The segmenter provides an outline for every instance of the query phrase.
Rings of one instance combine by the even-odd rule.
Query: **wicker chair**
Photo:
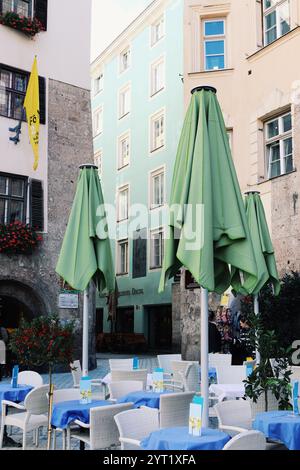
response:
[[[241,384],[246,378],[246,367],[243,365],[232,365],[234,366],[228,365],[230,366],[223,365],[221,366],[216,366],[217,376],[217,380],[218,384]]]
[[[256,404],[253,400],[249,400],[250,402],[252,415],[252,419],[255,419],[257,413],[265,412],[265,397],[264,392],[263,394],[259,396],[257,401]],[[279,407],[279,403],[277,398],[273,395],[271,391],[268,391],[268,396],[267,394],[268,400],[268,411],[277,411]]]
[[[189,420],[189,415],[190,405],[194,396],[194,392],[185,392],[181,393],[177,393],[165,394],[161,395],[160,399],[159,418],[159,424],[160,428],[163,428],[179,426],[186,426]]]
[[[130,359],[109,359],[109,366],[111,371],[114,370],[133,370],[133,358],[128,358]]]
[[[229,401],[224,401],[217,404],[214,407],[218,420],[219,429],[233,436],[244,431],[252,429],[252,418],[250,401],[246,400],[227,400]]]
[[[199,363],[196,361],[172,361],[172,365],[173,375],[172,383],[174,384],[174,388],[178,388],[179,390],[186,391],[193,391],[195,392],[200,390],[200,384]]]
[[[43,379],[41,375],[34,371],[23,371],[19,373],[18,374],[18,384],[21,385],[29,385],[35,387],[39,387],[43,385]]]
[[[119,432],[121,445],[121,450],[135,450],[140,449],[140,441],[145,437],[149,435],[150,433],[159,429],[159,423],[157,410],[145,407],[122,412],[114,416]]]
[[[233,437],[223,448],[223,450],[256,450],[254,451],[261,450],[266,450],[266,440],[264,434],[258,431],[245,431]]]
[[[181,354],[167,354],[163,355],[157,355],[157,356],[159,367],[163,369],[165,374],[173,375],[171,374],[173,373],[172,366],[172,361],[182,361],[182,357]]]
[[[79,388],[80,386],[80,380],[82,376],[82,370],[81,365],[79,360],[77,360],[72,363],[70,363],[70,366],[73,379],[73,387],[75,388]],[[103,383],[102,383],[101,379],[93,379],[91,380],[92,386],[94,386],[101,387],[103,392],[103,397],[105,392]]]
[[[111,372],[111,378],[112,378],[111,382],[126,381],[142,381],[143,383],[143,388],[146,389],[147,381],[147,369],[125,370],[117,370],[113,369]]]
[[[209,355],[209,366],[212,367],[221,367],[225,366],[226,367],[231,365],[232,360],[232,356],[231,354],[211,353]]]
[[[0,437],[0,450],[3,446],[4,428],[6,426],[14,426],[21,429],[23,432],[23,442],[22,449],[26,450],[26,440],[27,432],[36,431],[35,436],[35,443],[38,447],[39,435],[38,431],[40,427],[48,426],[48,420],[47,416],[48,408],[48,399],[47,394],[49,390],[49,385],[44,385],[35,388],[29,392],[24,401],[24,405],[19,404],[6,400],[2,400],[2,413]],[[11,414],[7,414],[7,407],[9,406],[21,411]]]
[[[134,403],[127,403],[125,404],[117,404],[92,408],[90,410],[90,423],[86,424],[77,419],[73,423],[78,425],[81,429],[73,431],[72,429],[68,428],[67,432],[68,436],[68,449],[70,449],[70,441],[72,438],[80,441],[90,446],[90,450],[96,450],[105,449],[118,444],[119,436],[119,432],[114,419],[115,415],[116,415],[123,411],[130,410]]]
[[[123,380],[125,381],[112,382],[108,385],[110,400],[114,400],[115,401],[131,392],[142,390],[143,390],[144,386],[143,382],[141,381],[127,381]]]
[[[65,401],[76,400],[80,400],[80,390],[77,388],[71,388],[67,389],[64,389],[54,390],[53,395],[53,404]],[[52,428],[53,449],[56,449],[56,433],[58,432],[62,432],[62,434],[63,450],[67,449],[66,448],[66,431],[65,429],[57,428]]]

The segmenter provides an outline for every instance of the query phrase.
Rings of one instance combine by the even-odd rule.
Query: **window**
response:
[[[129,165],[130,157],[130,137],[129,132],[126,133],[119,137],[118,142],[118,169],[124,168],[125,166]]]
[[[14,12],[21,16],[30,17],[32,16],[32,1],[30,0],[2,0],[2,14],[4,14],[8,12]]]
[[[226,65],[225,64],[225,19],[215,19],[211,20],[203,20],[203,37],[204,59],[204,68],[206,71],[211,70],[215,70],[224,69]]]
[[[25,111],[23,105],[27,87],[28,74],[19,72],[15,72],[11,70],[0,67],[0,114],[7,117],[12,118],[19,120],[25,120]]]
[[[268,174],[269,179],[293,171],[293,151],[292,128],[292,122],[291,113],[289,112],[265,123],[265,139]]]
[[[95,164],[98,168],[98,173],[100,179],[102,176],[102,150],[98,150],[94,155],[94,162]]]
[[[155,269],[160,268],[162,267],[163,257],[163,230],[161,229],[157,229],[159,230],[151,231],[150,236],[151,240],[150,241],[150,269]]]
[[[290,30],[290,8],[288,0],[283,1],[281,0],[263,0],[264,32],[264,44],[267,45],[286,33]]]
[[[165,181],[165,175],[164,168],[160,168],[160,169],[153,171],[150,176],[151,177],[150,184],[150,208],[152,209],[164,205],[165,201],[165,189],[164,191],[165,184],[164,179]]]
[[[120,55],[120,73],[121,73],[125,71],[130,67],[130,49],[128,46]]]
[[[95,95],[102,91],[103,90],[104,80],[104,76],[101,72],[99,76],[95,78],[94,83],[94,93]]]
[[[26,202],[27,186],[26,184],[28,179],[25,177],[21,177],[10,175],[0,174],[0,224],[8,224],[17,221],[26,222]]]
[[[156,22],[151,25],[151,46],[153,46],[161,40],[164,36],[164,18],[162,15]]]
[[[117,275],[121,275],[128,274],[129,270],[129,264],[128,247],[129,249],[128,239],[124,239],[117,242]]]
[[[130,112],[130,85],[126,85],[126,87],[122,88],[119,93],[119,119],[120,119],[125,116]]]
[[[119,189],[118,196],[118,221],[120,221],[128,219],[128,215],[129,197],[129,186],[127,185]]]
[[[165,72],[164,59],[162,58],[152,64],[151,69],[151,96],[155,95],[157,93],[163,89],[165,85]]]
[[[151,118],[151,152],[152,152],[161,148],[165,145],[165,116],[163,111],[159,113],[158,113]]]
[[[102,107],[95,110],[93,116],[93,123],[94,137],[102,133],[103,131],[103,109]]]

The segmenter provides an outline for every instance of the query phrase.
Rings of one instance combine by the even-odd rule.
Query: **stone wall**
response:
[[[83,163],[93,162],[92,126],[90,104],[90,91],[53,80],[49,80],[48,87],[48,230],[43,235],[43,241],[38,249],[31,255],[8,255],[0,254],[0,294],[9,294],[13,297],[24,302],[32,307],[33,315],[59,313],[61,318],[74,318],[77,322],[77,348],[76,359],[80,357],[81,328],[82,312],[82,298],[78,309],[74,310],[58,309],[58,297],[60,290],[59,279],[55,271],[57,261],[76,188],[76,184],[79,171],[78,166]],[[89,365],[92,369],[96,365],[95,352],[95,340],[91,334],[89,347],[90,355]],[[90,309],[90,330],[94,332],[95,320],[95,308]]]

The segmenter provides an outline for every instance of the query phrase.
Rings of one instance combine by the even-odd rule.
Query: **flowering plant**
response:
[[[24,16],[18,14],[14,12],[7,12],[0,16],[0,24],[11,27],[11,28],[16,29],[24,33],[29,36],[33,37],[34,36],[41,31],[45,29],[41,22],[36,18],[31,18]]]
[[[0,253],[27,253],[37,246],[40,241],[42,241],[42,236],[40,235],[28,224],[21,223],[20,221],[16,221],[9,224],[0,224]]]

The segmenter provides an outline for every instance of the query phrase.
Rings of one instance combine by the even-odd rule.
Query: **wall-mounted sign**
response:
[[[79,303],[79,298],[77,293],[63,293],[59,294],[59,308],[66,309],[78,309]]]

